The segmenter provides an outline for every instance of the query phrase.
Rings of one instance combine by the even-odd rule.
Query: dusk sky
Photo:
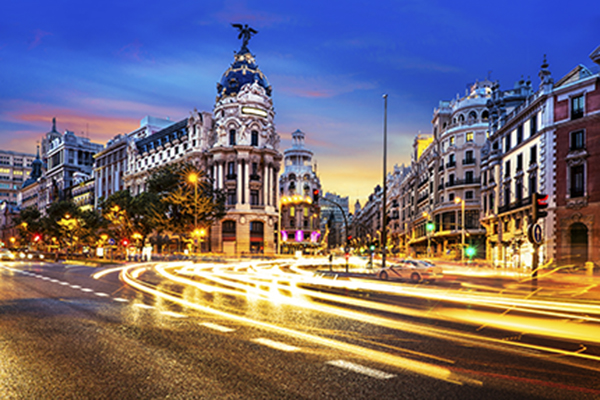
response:
[[[168,117],[175,121],[188,117],[191,110],[212,111],[218,82],[242,44],[230,23],[247,23],[258,31],[248,46],[272,85],[277,129],[282,139],[280,151],[291,145],[291,132],[299,128],[306,133],[306,145],[313,151],[324,190],[350,197],[350,203],[365,199],[382,180],[383,94],[388,93],[388,172],[395,164],[410,163],[410,148],[416,133],[431,133],[431,116],[440,101],[464,95],[467,84],[490,77],[507,89],[522,77],[531,79],[535,90],[539,85],[538,73],[545,53],[555,82],[580,63],[597,72],[588,56],[600,43],[600,7],[597,0],[572,3],[549,1],[354,1],[338,2],[316,1],[289,2],[281,1],[96,1],[77,0],[37,1],[4,1],[0,13],[0,149],[35,153],[36,143],[51,127],[51,119],[56,116],[59,131],[70,130],[103,144],[115,135],[135,130],[144,116]]]

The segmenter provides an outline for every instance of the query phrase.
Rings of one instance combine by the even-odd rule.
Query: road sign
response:
[[[115,243],[116,243],[114,239],[110,238],[108,241],[108,244],[111,245],[115,245]]]
[[[531,243],[536,245],[540,245],[543,243],[543,239],[542,228],[540,224],[536,223],[531,225],[530,226],[528,230],[528,238]]]

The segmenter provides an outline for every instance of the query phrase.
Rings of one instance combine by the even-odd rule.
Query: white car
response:
[[[377,277],[382,280],[409,280],[412,282],[417,283],[423,281],[433,282],[437,279],[443,276],[442,268],[428,261],[422,260],[405,259],[381,269],[377,271]]]
[[[0,260],[14,260],[15,258],[15,254],[7,249],[0,249]]]

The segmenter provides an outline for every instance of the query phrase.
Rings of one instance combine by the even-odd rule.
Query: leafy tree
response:
[[[210,180],[203,171],[198,169],[193,164],[173,164],[158,169],[147,182],[148,193],[159,196],[162,207],[154,208],[154,218],[157,227],[182,236],[189,236],[196,227],[207,227],[225,215],[225,195],[223,191],[214,189]]]
[[[24,245],[33,241],[41,241],[43,238],[43,226],[40,212],[36,207],[31,206],[22,210],[14,219],[14,223],[18,230],[21,244]]]

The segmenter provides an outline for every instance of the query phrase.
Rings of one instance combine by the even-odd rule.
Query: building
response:
[[[146,190],[146,181],[154,169],[168,163],[189,162],[206,171],[216,190],[223,190],[226,194],[226,216],[209,228],[210,250],[230,255],[250,253],[274,254],[276,250],[276,232],[279,215],[278,210],[278,178],[282,156],[278,150],[280,140],[274,125],[275,113],[271,96],[271,87],[247,47],[247,38],[245,36],[242,47],[234,56],[234,61],[225,72],[217,86],[216,102],[212,113],[193,111],[190,116],[136,141],[129,142],[127,171],[124,176],[125,186],[134,196]]]
[[[320,246],[321,233],[320,229],[321,211],[324,205],[320,207],[322,201],[318,201],[321,191],[321,185],[312,162],[313,152],[304,146],[305,134],[297,129],[292,135],[292,147],[284,150],[284,170],[279,179],[281,240],[280,245],[280,253],[292,254],[296,251],[316,251]]]
[[[336,248],[345,247],[349,230],[349,200],[348,196],[344,197],[334,193],[326,192],[320,201],[321,207],[321,231],[327,234],[327,246],[330,248]]]
[[[131,143],[142,140],[159,131],[173,124],[173,121],[149,116],[147,116],[140,121],[140,128],[124,135],[117,135],[107,143],[104,149],[94,155],[95,201],[95,208],[98,208],[102,200],[105,199],[116,192],[125,189],[125,178],[130,164],[128,161],[128,150]]]
[[[103,145],[91,142],[89,138],[77,136],[72,131],[66,131],[61,135],[56,133],[56,122],[54,118],[53,123],[53,128],[42,141],[42,161],[47,160],[45,175],[46,193],[47,198],[39,200],[46,204],[63,199],[71,198],[71,194],[69,190],[74,184],[73,178],[76,173],[81,174],[85,174],[89,179],[93,177],[93,167],[94,161],[93,156],[103,149]]]
[[[36,207],[40,212],[45,209],[46,203],[41,201],[45,198],[45,180],[43,168],[43,163],[40,157],[39,147],[38,147],[35,160],[31,164],[31,170],[28,178],[23,183],[19,191],[18,198],[18,205],[20,209],[24,209],[28,207]]]
[[[31,165],[35,158],[33,154],[4,150],[0,150],[0,203],[5,202],[12,205],[17,205],[18,199],[17,199],[19,190],[31,170]]]
[[[483,205],[481,222],[486,229],[486,259],[499,266],[512,267],[532,266],[534,247],[528,240],[528,228],[534,222],[531,218],[531,206],[534,193],[551,191],[554,185],[552,139],[553,135],[551,94],[553,82],[545,61],[539,74],[541,80],[539,88],[535,93],[529,81],[519,80],[512,89],[501,90],[499,83],[494,84],[488,106],[490,114],[490,135],[482,153],[481,201]],[[540,261],[544,262],[551,257],[548,251],[549,247],[546,242],[539,250]],[[544,231],[546,235],[554,229],[550,226],[545,226]]]
[[[569,265],[580,266],[589,261],[597,264],[600,257],[600,175],[593,174],[593,167],[600,164],[600,73],[594,73],[583,65],[578,65],[555,84],[552,95],[555,156],[554,170],[556,187],[554,193],[548,192],[554,200],[550,205],[555,207],[548,217],[553,218],[554,240],[549,242],[549,254],[560,266]],[[600,66],[600,46],[589,57]]]

